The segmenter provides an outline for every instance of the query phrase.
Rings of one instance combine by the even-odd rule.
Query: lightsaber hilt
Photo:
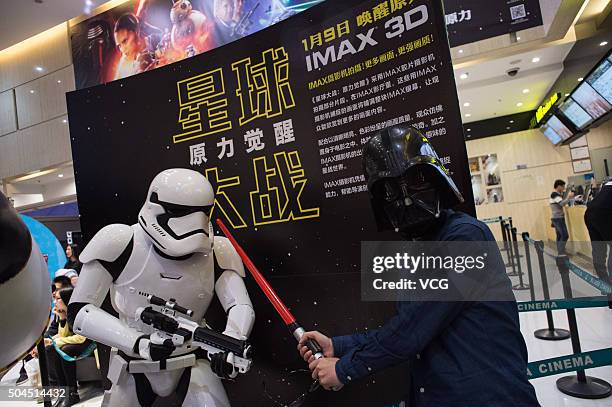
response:
[[[308,339],[305,343],[305,346],[311,351],[314,358],[319,359],[324,357],[323,350],[316,340],[312,339]],[[305,333],[305,331],[297,322],[293,322],[287,326],[289,330],[297,341],[300,342]]]

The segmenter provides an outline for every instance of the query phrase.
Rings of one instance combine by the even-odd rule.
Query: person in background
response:
[[[79,254],[78,246],[74,244],[68,244],[66,247],[66,255],[68,259],[66,263],[63,268],[66,269],[70,269],[75,270],[78,275],[82,267],[82,265],[78,258]]]
[[[574,196],[572,191],[569,192],[567,198],[563,198],[566,183],[562,180],[559,179],[554,182],[554,190],[551,194],[549,202],[551,210],[551,226],[555,229],[556,233],[557,250],[559,255],[566,254],[566,245],[569,235],[565,220],[564,211],[563,206],[567,205]]]
[[[73,333],[72,329],[67,320],[67,307],[73,292],[73,288],[63,288],[57,291],[55,306],[55,312],[59,319],[58,333],[52,337],[53,346],[59,348],[65,353],[70,356],[78,356],[90,345],[91,341],[83,336]],[[76,375],[76,362],[69,362],[63,359],[61,355],[54,349],[49,349],[47,356],[49,365],[54,366],[57,377],[57,386],[68,386],[68,394],[66,398],[61,399],[55,407],[69,407],[81,401],[78,393]]]
[[[588,205],[584,217],[585,223],[587,227],[592,244],[592,255],[594,268],[599,278],[608,283],[612,283],[612,179],[602,184],[601,189],[592,201]],[[612,301],[612,294],[608,294],[609,301]]]
[[[59,320],[57,316],[54,312],[50,320],[48,327],[43,336],[47,355],[52,345],[51,338],[58,333]],[[70,278],[66,276],[62,275],[55,277],[51,286],[51,292],[52,290],[54,305],[57,298],[57,292],[62,289],[72,287]],[[16,383],[18,385],[24,384],[29,379],[25,368],[25,364],[34,358],[38,358],[38,352],[35,346],[26,357],[22,361],[22,366],[20,370],[20,375]],[[54,366],[50,366],[48,370],[50,381],[56,381],[56,376]]]

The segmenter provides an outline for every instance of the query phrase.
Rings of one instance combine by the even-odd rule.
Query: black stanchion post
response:
[[[519,284],[513,286],[513,290],[525,290],[530,289],[529,285],[524,284],[523,277],[522,267],[520,257],[521,257],[517,238],[517,229],[513,227],[511,230],[512,238],[512,244],[515,257],[515,262],[517,266],[517,270],[519,278]]]
[[[499,216],[499,221],[501,229],[503,243],[503,247],[501,250],[508,252],[508,243],[507,238],[505,232],[505,226],[504,228],[505,221],[502,216]]]
[[[569,338],[570,334],[568,330],[557,328],[555,329],[552,311],[548,310],[546,312],[548,327],[549,328],[539,329],[534,332],[534,336],[539,339],[546,340],[563,340]],[[539,268],[541,277],[544,299],[549,301],[550,297],[544,258],[544,243],[541,241],[536,241],[534,245],[538,259]]]
[[[578,370],[576,376],[566,376],[561,378],[556,381],[557,386],[560,391],[574,397],[589,399],[596,399],[608,397],[612,392],[612,385],[601,379],[585,375],[585,370]],[[569,261],[567,255],[561,255],[556,258],[557,267],[561,276],[565,299],[573,299],[569,274]],[[581,353],[581,349],[576,318],[575,309],[567,309],[567,313],[573,353],[576,354]]]
[[[506,253],[507,260],[505,264],[505,268],[511,267],[510,252],[506,227],[507,225],[505,220],[501,220],[500,224],[501,224],[502,237],[503,239],[504,245],[504,249]]]
[[[514,228],[512,220],[512,217],[510,217],[508,218],[509,222],[509,227],[510,229],[508,230],[512,230],[512,228]],[[517,256],[519,258],[524,256],[519,253]],[[510,240],[510,231],[508,236],[509,238]]]
[[[531,301],[535,301],[535,293],[534,288],[533,273],[531,261],[529,242],[529,232],[522,232],[522,238],[524,243],[526,263],[527,267],[528,279],[530,290],[530,297]]]
[[[518,275],[516,271],[515,260],[514,252],[512,243],[511,238],[510,225],[506,223],[505,226],[505,230],[508,241],[508,245],[509,249],[508,254],[508,258],[512,272],[506,274],[509,276],[516,276]]]
[[[40,369],[41,379],[41,384],[43,388],[49,386],[49,376],[47,367],[47,363],[45,347],[43,338],[37,344],[38,357]],[[44,402],[44,407],[51,407],[52,404],[50,399],[46,399]]]

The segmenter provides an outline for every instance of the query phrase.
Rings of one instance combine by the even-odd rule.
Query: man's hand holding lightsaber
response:
[[[335,357],[332,341],[330,338],[317,331],[304,332],[297,347],[301,357],[309,364],[309,368],[312,372],[313,379],[318,380],[320,384],[324,389],[338,391],[343,385],[337,377],[335,368],[336,364],[339,359]],[[324,358],[315,359],[312,352],[306,345],[307,340],[314,340],[320,345],[323,351]]]

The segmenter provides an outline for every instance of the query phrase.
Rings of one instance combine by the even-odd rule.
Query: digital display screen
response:
[[[552,144],[556,145],[560,143],[561,143],[562,140],[560,136],[547,124],[543,126],[542,125],[541,129],[544,134],[549,140]]]
[[[587,82],[602,96],[608,101],[606,102],[612,103],[612,64],[608,60],[604,60],[592,73],[587,79]]]
[[[587,83],[583,82],[572,94],[572,98],[590,115],[595,119],[597,119],[612,110],[612,105],[598,93]]]
[[[567,118],[579,129],[583,129],[591,123],[593,119],[581,106],[572,99],[568,98],[561,107],[560,109]]]
[[[552,115],[546,124],[551,128],[560,136],[562,140],[566,140],[570,138],[573,134],[571,130],[561,122],[559,118],[555,115]]]

